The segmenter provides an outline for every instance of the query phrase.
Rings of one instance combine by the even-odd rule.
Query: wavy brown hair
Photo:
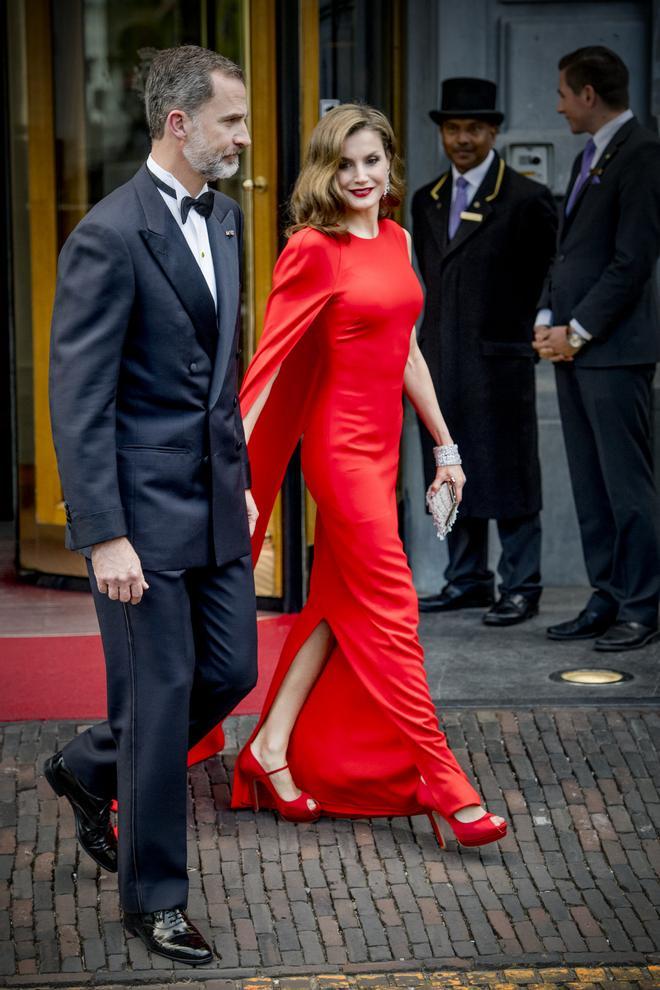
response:
[[[391,216],[397,206],[401,203],[405,190],[402,174],[402,164],[397,154],[395,136],[389,120],[382,112],[370,106],[358,104],[344,104],[329,111],[319,122],[312,133],[303,164],[291,197],[289,209],[292,222],[286,232],[287,237],[303,227],[311,227],[334,236],[345,232],[344,220],[345,206],[336,178],[342,155],[343,145],[347,138],[361,129],[368,128],[378,134],[390,163],[390,191],[381,201],[378,218]]]

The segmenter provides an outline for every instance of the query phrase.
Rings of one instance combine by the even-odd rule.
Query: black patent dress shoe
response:
[[[463,591],[452,584],[447,584],[438,595],[419,598],[419,612],[440,612],[471,608],[481,608],[490,606],[494,600],[494,595],[490,589],[482,588],[474,588]]]
[[[194,966],[207,964],[213,961],[213,952],[198,930],[180,909],[167,909],[148,913],[132,913],[124,912],[124,925],[128,933],[139,936],[149,951],[171,960]]]
[[[615,620],[610,614],[584,609],[576,618],[548,627],[546,631],[548,638],[558,641],[582,640],[602,636]]]
[[[520,623],[537,615],[539,610],[538,601],[531,599],[520,593],[504,594],[482,617],[483,623],[490,626],[508,626]]]
[[[48,782],[57,795],[65,797],[69,802],[73,810],[78,841],[87,854],[100,866],[108,872],[117,873],[117,842],[110,818],[110,802],[89,793],[66,765],[61,752],[47,759],[44,765],[44,773]]]
[[[594,650],[605,652],[618,652],[642,648],[659,639],[660,637],[657,627],[650,627],[634,621],[617,621],[594,643]]]

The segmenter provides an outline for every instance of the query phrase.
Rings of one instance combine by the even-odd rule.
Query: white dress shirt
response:
[[[595,145],[595,152],[592,160],[591,167],[593,169],[607,146],[621,127],[635,116],[631,109],[627,109],[617,116],[613,118],[592,135],[592,139]],[[538,312],[536,320],[537,325],[549,326],[553,324],[553,312],[546,307]],[[592,340],[592,335],[573,317],[570,321],[570,327],[581,336],[587,340]]]
[[[147,168],[162,181],[173,188],[176,194],[176,198],[158,190],[182,233],[205,279],[217,310],[217,291],[215,274],[206,221],[195,209],[190,209],[185,225],[182,221],[181,212],[181,200],[190,194],[176,178],[162,167],[149,155],[147,162]],[[208,190],[206,183],[199,194]]]
[[[451,165],[452,177],[452,205],[455,200],[458,190],[457,180],[461,177],[469,184],[465,187],[466,201],[466,205],[469,206],[473,200],[477,191],[491,166],[495,156],[495,152],[491,149],[483,162],[462,174],[453,164]]]

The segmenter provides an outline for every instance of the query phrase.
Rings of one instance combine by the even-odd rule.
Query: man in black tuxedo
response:
[[[106,870],[117,870],[125,927],[161,956],[195,965],[212,961],[211,949],[185,915],[188,887],[186,858],[187,753],[252,689],[256,678],[256,616],[249,534],[256,520],[237,392],[242,216],[238,204],[205,184],[236,173],[239,153],[248,145],[246,93],[241,70],[224,56],[190,45],[158,52],[147,77],[145,100],[153,151],[144,166],[125,184],[95,206],[72,233],[61,252],[52,328],[51,418],[67,514],[67,547],[85,553],[106,657],[109,719],[78,736],[44,765],[48,781],[72,803],[81,846]],[[109,804],[117,797],[119,810],[118,848],[110,822]]]
[[[660,140],[637,122],[629,108],[627,67],[615,53],[599,45],[578,50],[560,59],[558,112],[565,116],[573,133],[590,133],[589,140],[573,166],[554,265],[550,273],[542,311],[537,315],[536,347],[541,356],[555,362],[559,404],[586,565],[593,592],[584,610],[574,619],[549,627],[548,636],[555,640],[594,639],[597,651],[617,651],[641,648],[657,638],[660,591],[660,508],[654,483],[651,437],[652,383],[660,351],[660,324],[653,275],[660,251]]]
[[[537,442],[533,332],[537,303],[554,250],[556,235],[556,207],[548,189],[506,166],[493,147],[503,115],[496,109],[496,85],[488,80],[457,78],[443,82],[441,110],[429,113],[439,129],[451,169],[415,193],[413,201],[413,237],[419,268],[426,287],[426,305],[419,340],[447,420],[458,444],[468,480],[457,521],[448,537],[449,564],[445,572],[446,583],[439,593],[419,600],[420,611],[441,611],[491,605],[482,617],[485,624],[497,626],[517,624],[536,614],[541,593],[540,557],[541,551],[541,486]],[[488,565],[488,519],[496,519],[502,548],[499,570],[501,580],[499,600],[493,605],[493,574]],[[432,438],[420,423],[427,485],[435,475]]]

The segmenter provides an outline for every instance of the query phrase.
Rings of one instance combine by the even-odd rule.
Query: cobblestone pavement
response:
[[[425,819],[323,820],[313,825],[291,825],[269,814],[228,811],[230,771],[238,748],[254,722],[247,718],[229,720],[227,750],[191,772],[189,869],[191,882],[189,913],[222,956],[217,965],[191,972],[149,955],[138,938],[126,938],[120,921],[115,877],[102,873],[77,847],[69,804],[57,800],[41,774],[42,761],[80,728],[72,723],[16,723],[3,725],[0,788],[0,981],[22,987],[161,984],[210,990],[315,990],[345,987],[558,986],[660,986],[659,781],[660,712],[644,707],[613,710],[577,709],[446,711],[441,721],[462,765],[469,766],[490,810],[508,817],[512,826],[506,841],[480,850],[459,849],[453,840],[441,852]]]

